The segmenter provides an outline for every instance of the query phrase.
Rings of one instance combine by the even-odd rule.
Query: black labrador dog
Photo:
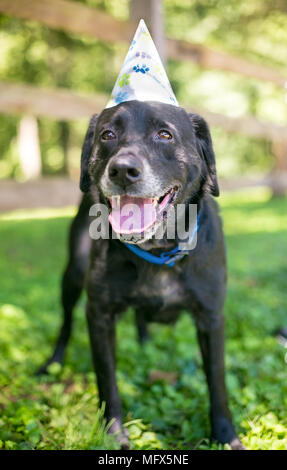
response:
[[[101,402],[105,402],[105,413],[108,421],[114,420],[110,431],[117,433],[123,446],[128,445],[122,429],[122,412],[115,374],[115,318],[129,306],[134,306],[140,341],[147,337],[146,322],[171,322],[176,320],[182,310],[189,311],[195,321],[198,339],[209,390],[212,438],[220,443],[229,443],[233,449],[243,449],[242,445],[233,428],[226,392],[224,365],[224,319],[222,313],[226,290],[226,263],[224,237],[217,206],[212,197],[219,195],[214,153],[208,125],[199,115],[187,113],[184,109],[163,103],[130,101],[105,110],[98,116],[92,117],[85,139],[82,152],[80,186],[84,194],[78,213],[72,223],[70,234],[69,261],[62,282],[62,299],[64,314],[64,321],[54,354],[44,366],[42,372],[53,362],[62,362],[64,353],[71,331],[72,311],[85,283],[88,296],[86,312],[93,359]],[[130,201],[151,201],[157,210],[164,203],[167,215],[169,206],[196,204],[200,215],[196,247],[172,267],[152,264],[131,252],[123,242],[138,244],[141,249],[158,256],[164,251],[172,249],[179,241],[167,238],[165,231],[161,240],[154,237],[154,226],[165,223],[156,219],[141,238],[136,236],[129,238],[124,232],[118,238],[91,240],[89,233],[91,218],[89,214],[90,206],[97,201],[106,204],[111,209],[113,197]]]

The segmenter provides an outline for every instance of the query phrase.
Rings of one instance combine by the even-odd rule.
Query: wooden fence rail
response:
[[[135,30],[136,26],[133,22],[126,22],[117,20],[108,14],[94,9],[80,3],[63,0],[0,0],[0,12],[22,18],[28,20],[36,20],[52,28],[64,30],[71,33],[87,35],[105,41],[130,41]],[[185,41],[168,38],[166,46],[167,57],[177,60],[193,61],[206,68],[218,69],[265,81],[271,82],[280,87],[286,87],[287,77],[275,69],[262,65],[254,63],[238,57],[211,49],[203,45]]]
[[[43,116],[60,120],[70,120],[82,118],[87,118],[93,114],[99,112],[105,107],[109,97],[104,95],[83,95],[62,89],[45,89],[28,85],[19,85],[0,82],[0,112],[11,114],[29,114],[37,116]],[[227,132],[241,134],[256,138],[260,138],[273,141],[285,141],[287,138],[287,127],[278,125],[268,122],[263,122],[251,116],[246,116],[238,118],[228,116],[212,112],[205,109],[194,106],[183,105],[182,106],[189,111],[197,113],[203,116],[207,120],[209,124],[223,128]]]
[[[70,120],[82,118],[87,118],[93,114],[102,110],[106,105],[108,98],[102,95],[82,95],[63,89],[46,89],[28,85],[19,85],[0,82],[0,112],[8,114],[27,114],[46,117],[59,120]]]

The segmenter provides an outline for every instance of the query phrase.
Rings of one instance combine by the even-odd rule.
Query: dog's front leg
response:
[[[109,314],[104,312],[100,311],[93,301],[89,298],[86,312],[92,353],[92,357],[97,379],[99,393],[100,403],[105,403],[105,416],[108,422],[114,420],[108,432],[115,433],[117,439],[123,448],[128,448],[128,440],[122,429],[122,414],[121,403],[118,392],[115,373],[115,325],[113,320]]]
[[[220,443],[229,443],[232,449],[245,449],[241,443],[234,430],[232,423],[231,414],[229,410],[225,381],[224,358],[224,320],[223,316],[217,316],[213,322],[214,326],[207,327],[197,323],[197,335],[202,355],[204,370],[207,378],[210,400],[210,414],[212,431],[211,435],[212,439]]]

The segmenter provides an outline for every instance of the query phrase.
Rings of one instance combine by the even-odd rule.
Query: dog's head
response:
[[[189,114],[182,108],[156,102],[147,102],[129,101],[105,110],[98,116],[92,117],[82,151],[80,188],[84,193],[96,186],[111,211],[110,222],[122,241],[129,241],[137,244],[151,238],[168,216],[170,208],[180,203],[187,204],[198,200],[206,191],[217,197],[219,192],[216,174],[215,159],[209,128],[203,118],[195,114]],[[138,216],[129,230],[124,230],[122,222],[124,213],[122,207],[131,204],[138,206]]]

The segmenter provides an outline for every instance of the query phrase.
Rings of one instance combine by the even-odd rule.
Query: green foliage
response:
[[[91,93],[100,92],[109,94],[113,86],[115,78],[112,73],[115,52],[118,48],[99,41],[75,37],[59,31],[51,30],[40,24],[20,21],[14,18],[8,18],[0,15],[1,41],[3,51],[0,66],[0,80],[5,81],[26,83],[44,87],[62,87],[85,93]],[[88,124],[87,119],[67,124],[70,132],[65,141],[61,133],[62,123],[42,118],[39,122],[39,135],[44,174],[59,173],[64,165],[64,147],[68,146],[70,166],[72,171],[75,166],[73,162],[75,151],[77,154],[77,167],[79,159],[83,137]],[[20,177],[16,144],[17,128],[19,117],[13,117],[1,116],[1,134],[0,177]],[[79,127],[81,132],[76,132]]]
[[[61,271],[65,263],[67,230],[74,209],[53,209],[44,211],[19,211],[1,216],[0,240],[2,249],[0,269],[1,282],[0,301],[0,414],[0,440],[4,449],[100,449],[119,448],[113,438],[107,434],[98,401],[98,394],[91,363],[88,337],[84,312],[84,297],[76,311],[75,326],[64,367],[52,366],[49,377],[35,378],[34,372],[51,352],[61,320],[59,300],[59,287]],[[273,336],[274,329],[287,324],[286,311],[286,241],[287,227],[286,200],[270,200],[265,192],[257,190],[226,195],[220,199],[227,238],[229,273],[228,295],[225,308],[226,324],[226,366],[230,404],[236,427],[245,445],[250,449],[287,449],[287,419],[286,352]],[[138,345],[134,321],[134,312],[130,309],[118,323],[117,376],[124,409],[125,425],[129,430],[132,449],[191,449],[224,448],[209,443],[208,397],[194,328],[188,315],[184,313],[175,327],[151,325],[152,340],[143,349]],[[148,379],[151,369],[178,373],[178,379],[173,386],[160,380],[150,383]]]
[[[164,0],[166,11],[166,23],[168,32],[173,36],[183,39],[207,44],[218,49],[222,49],[233,54],[239,55],[258,63],[268,63],[286,73],[286,56],[284,44],[287,39],[287,26],[286,5],[280,0],[251,0],[247,2],[235,0],[197,0],[193,2],[186,0]]]

